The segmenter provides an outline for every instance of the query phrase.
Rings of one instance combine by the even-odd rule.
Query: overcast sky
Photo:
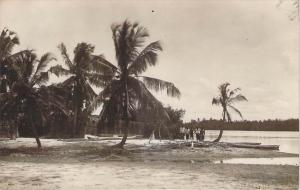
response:
[[[165,105],[169,105],[186,110],[185,121],[198,118],[221,118],[221,108],[210,105],[212,98],[218,94],[217,87],[224,82],[231,82],[231,88],[240,87],[249,101],[236,105],[247,120],[275,118],[285,119],[298,117],[298,70],[298,19],[289,20],[290,13],[294,9],[288,1],[277,7],[279,0],[234,0],[170,1],[165,0],[157,1],[134,1],[126,0],[121,3],[117,1],[75,1],[71,0],[61,1],[28,1],[0,0],[0,30],[6,27],[17,32],[22,44],[15,50],[27,48],[35,49],[39,55],[49,51],[55,54],[58,59],[57,64],[62,62],[57,46],[60,42],[64,42],[68,48],[69,54],[73,56],[73,48],[80,42],[87,42],[95,45],[97,54],[104,54],[108,60],[115,63],[114,49],[110,27],[112,23],[125,21],[126,17],[132,21],[138,21],[142,25],[148,28],[151,36],[149,42],[159,40],[163,43],[164,50],[159,56],[158,65],[148,70],[145,75],[155,77],[172,82],[179,88],[182,94],[180,99],[169,98],[161,94],[155,94]],[[57,77],[52,77],[52,81],[57,81]],[[239,119],[237,115],[233,119]]]

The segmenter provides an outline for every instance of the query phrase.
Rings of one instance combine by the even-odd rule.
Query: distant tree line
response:
[[[281,120],[277,119],[273,120],[270,119],[266,120],[262,120],[256,121],[258,120],[251,121],[247,120],[239,121],[233,121],[230,123],[225,123],[221,120],[212,119],[206,120],[208,119],[198,120],[192,120],[189,122],[184,124],[184,127],[191,128],[203,128],[209,130],[236,130],[267,131],[299,131],[299,119],[293,119]]]

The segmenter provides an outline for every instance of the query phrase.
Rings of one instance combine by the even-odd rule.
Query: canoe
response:
[[[231,147],[242,148],[252,148],[259,149],[274,150],[279,150],[279,145],[258,145],[242,144],[237,144],[231,143],[229,144]]]

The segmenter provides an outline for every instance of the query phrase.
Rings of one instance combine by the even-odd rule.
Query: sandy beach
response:
[[[299,0],[121,0],[0,0],[0,190],[216,190],[299,190],[299,46]]]
[[[1,190],[14,190],[21,189],[25,190],[38,189],[46,190],[57,189],[159,189],[271,189],[298,189],[298,166],[278,165],[232,164],[217,164],[213,162],[221,159],[238,158],[281,157],[294,157],[299,155],[283,153],[272,150],[263,150],[219,147],[199,148],[186,147],[173,149],[168,147],[169,141],[161,141],[155,140],[149,145],[147,139],[135,140],[129,140],[124,150],[110,150],[108,146],[118,141],[93,141],[73,142],[59,141],[55,139],[41,139],[44,146],[41,151],[36,151],[34,139],[21,138],[16,141],[0,142],[0,167],[2,171],[0,175],[0,184]]]

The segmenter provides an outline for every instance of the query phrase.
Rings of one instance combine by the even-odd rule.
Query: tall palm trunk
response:
[[[29,121],[33,132],[36,140],[37,146],[38,144],[38,149],[41,149],[42,146],[40,141],[36,126],[33,121],[32,116],[31,114],[29,120]]]
[[[120,143],[117,145],[116,146],[120,148],[124,148],[122,147],[124,146],[128,136],[129,120],[128,107],[129,97],[128,99],[128,94],[127,77],[127,70],[125,69],[126,70],[124,74],[124,78],[123,79],[124,81],[123,86],[124,84],[123,90],[124,88],[124,97],[123,102],[124,100],[123,109],[123,119],[125,120],[125,124],[123,128],[123,137]]]
[[[218,137],[212,142],[219,142],[221,139],[223,134],[223,130],[222,128],[219,132],[219,133]],[[226,109],[223,109],[223,124],[226,122],[225,117],[226,113]]]
[[[78,121],[77,123],[78,119],[78,108],[77,101],[75,101],[74,111],[73,122],[72,132],[72,136],[73,138],[76,137],[77,129]]]
[[[81,109],[82,107],[82,102],[79,98],[81,93],[80,92],[79,87],[77,87],[75,88],[74,97],[76,97],[74,104],[74,109],[73,132],[72,130],[73,137],[83,138],[85,134],[85,129],[81,127],[83,127],[85,126],[81,124],[86,122],[82,122],[82,120],[86,118],[82,118],[83,114]]]
[[[152,142],[150,141],[155,139],[155,129],[153,129],[150,135],[149,140],[149,145],[150,143]]]
[[[10,136],[10,140],[16,140],[17,134],[17,126],[16,121],[10,121],[10,125],[9,128],[10,126],[9,130]]]
[[[159,132],[158,130],[159,134],[159,139],[161,143],[161,126],[159,126]]]

